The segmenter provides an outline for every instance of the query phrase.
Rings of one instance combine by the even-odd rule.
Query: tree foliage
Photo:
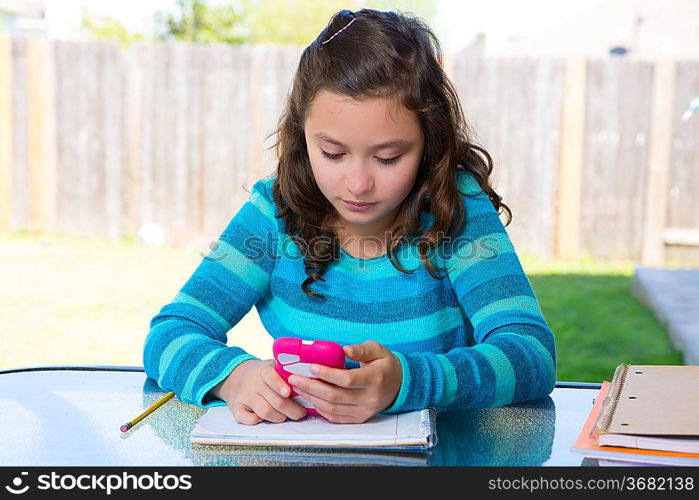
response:
[[[175,0],[176,8],[175,12],[158,12],[155,16],[156,31],[158,31],[157,38],[203,43],[243,43],[248,41],[249,37],[247,30],[246,13],[235,8],[234,4],[211,6],[207,4],[206,0]]]
[[[82,13],[82,30],[92,38],[101,39],[117,39],[122,47],[126,47],[132,42],[145,39],[143,34],[130,31],[117,21],[108,17],[96,15],[83,8]]]
[[[156,17],[160,39],[172,39],[192,42],[217,43],[257,43],[306,45],[313,40],[336,12],[343,9],[358,10],[365,7],[380,10],[399,10],[412,13],[433,24],[436,12],[436,0],[374,0],[370,1],[344,0],[312,0],[302,1],[280,0],[241,0],[214,5],[204,0],[176,0],[176,11],[171,13],[160,12]]]

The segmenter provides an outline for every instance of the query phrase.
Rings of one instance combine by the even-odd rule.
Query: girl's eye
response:
[[[333,160],[339,159],[342,155],[343,154],[330,154],[328,153],[323,150],[321,150],[323,157]]]
[[[400,159],[401,155],[389,159],[377,158],[378,161],[383,164],[391,164],[395,163]],[[335,160],[339,159],[343,154],[332,154],[328,153],[321,149],[322,156],[328,159]]]
[[[377,158],[381,164],[391,164],[395,163],[400,159],[401,155],[398,156],[390,159]]]

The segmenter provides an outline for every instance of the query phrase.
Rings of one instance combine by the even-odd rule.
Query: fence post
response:
[[[251,110],[250,122],[252,143],[249,146],[251,154],[251,162],[246,172],[247,178],[246,182],[254,182],[262,176],[262,151],[261,138],[263,134],[263,123],[265,102],[264,101],[264,88],[265,47],[259,44],[249,47],[251,64],[250,68]]]
[[[11,39],[0,35],[0,233],[10,231],[13,196],[13,183],[12,168],[13,146],[12,105],[12,52]]]
[[[53,222],[56,192],[55,179],[55,128],[53,124],[55,109],[53,96],[54,80],[52,57],[49,53],[49,43],[41,39],[27,39],[27,103],[28,125],[28,169],[29,197],[28,230],[38,233],[46,233],[53,229]]]
[[[575,58],[566,60],[564,81],[559,172],[558,180],[557,203],[558,209],[555,226],[555,247],[554,254],[556,258],[565,260],[578,258],[580,251],[580,225],[581,181],[582,173],[585,120],[585,104],[587,63],[585,59]]]
[[[665,243],[663,234],[667,219],[669,176],[673,130],[673,115],[675,91],[676,62],[672,60],[660,60],[654,66],[653,97],[651,115],[650,140],[648,148],[648,164],[646,170],[641,259],[643,265],[663,265],[665,260]]]

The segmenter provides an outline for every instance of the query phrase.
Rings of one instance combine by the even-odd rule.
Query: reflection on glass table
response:
[[[0,406],[4,425],[0,431],[0,465],[30,466],[89,465],[151,465],[253,466],[356,465],[474,466],[564,466],[597,465],[569,452],[570,448],[581,428],[599,390],[599,384],[560,383],[549,397],[509,406],[495,408],[440,412],[437,418],[438,443],[430,452],[408,453],[228,446],[192,445],[188,437],[197,420],[206,410],[173,398],[124,434],[119,430],[120,426],[140,413],[165,394],[139,367],[39,367],[35,368],[0,371]]]

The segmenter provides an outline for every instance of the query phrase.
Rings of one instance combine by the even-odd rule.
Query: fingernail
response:
[[[310,372],[314,374],[317,374],[319,372],[319,368],[315,365],[311,365],[309,368]]]
[[[290,376],[288,380],[291,385],[296,385],[298,381],[298,379],[296,376],[292,375],[293,376]]]
[[[280,387],[279,392],[282,396],[287,396],[288,394],[288,389],[285,387]]]

